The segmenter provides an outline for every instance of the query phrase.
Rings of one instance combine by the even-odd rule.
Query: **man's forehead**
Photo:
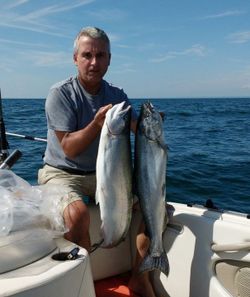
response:
[[[78,52],[84,53],[99,54],[105,54],[109,53],[108,47],[105,45],[99,45],[84,43],[80,43],[78,48]]]
[[[79,43],[79,45],[93,47],[103,48],[107,48],[108,46],[106,42],[102,39],[98,38],[99,39],[95,39],[87,36],[81,36],[78,41]]]

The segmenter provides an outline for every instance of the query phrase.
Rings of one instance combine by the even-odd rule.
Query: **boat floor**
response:
[[[131,291],[128,287],[128,283],[130,276],[129,272],[125,274],[122,274],[117,276],[108,278],[101,280],[95,282],[95,285],[96,297],[124,297],[128,296],[133,297],[140,297],[140,296]]]

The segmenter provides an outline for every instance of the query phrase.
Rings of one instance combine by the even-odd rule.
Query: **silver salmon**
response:
[[[135,169],[134,173],[135,183],[135,190],[138,197],[145,225],[146,233],[149,237],[150,243],[148,254],[143,260],[139,269],[140,272],[157,269],[168,275],[169,271],[169,264],[167,256],[164,250],[162,238],[166,223],[167,217],[165,205],[166,185],[167,148],[167,146],[164,141],[163,128],[163,123],[160,113],[156,111],[151,103],[144,103],[141,107],[140,115],[138,120],[135,144]]]
[[[115,105],[107,112],[101,133],[97,159],[96,170],[97,185],[96,192],[96,203],[99,203],[101,219],[102,223],[101,228],[101,235],[104,241],[101,246],[108,248],[114,247],[124,240],[130,225],[132,214],[133,199],[132,190],[132,161],[130,139],[130,130],[131,106],[125,107],[125,102]]]

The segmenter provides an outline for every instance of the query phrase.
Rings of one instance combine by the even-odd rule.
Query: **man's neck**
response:
[[[99,92],[101,88],[101,82],[100,82],[96,84],[89,84],[85,82],[78,76],[78,79],[81,85],[82,85],[86,92],[92,95],[97,95]]]

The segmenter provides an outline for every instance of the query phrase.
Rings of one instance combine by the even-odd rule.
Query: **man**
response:
[[[106,113],[114,104],[126,101],[127,105],[130,104],[126,94],[120,89],[110,85],[103,78],[108,69],[111,60],[110,43],[109,38],[103,30],[97,28],[87,27],[79,32],[74,43],[74,62],[78,70],[78,77],[70,78],[53,86],[50,90],[45,105],[48,129],[47,140],[47,146],[44,159],[45,164],[38,174],[38,180],[40,184],[48,183],[64,186],[67,190],[67,194],[62,200],[62,214],[66,225],[69,231],[65,234],[65,238],[85,248],[89,251],[91,246],[89,232],[90,218],[88,209],[82,198],[86,195],[94,199],[96,186],[95,169],[100,133]],[[144,297],[155,297],[153,290],[148,279],[147,273],[141,276],[137,275],[138,264],[144,256],[148,248],[148,240],[142,233],[138,235],[138,260],[130,284],[131,289],[136,291]],[[136,112],[132,110],[131,130],[136,131]]]

